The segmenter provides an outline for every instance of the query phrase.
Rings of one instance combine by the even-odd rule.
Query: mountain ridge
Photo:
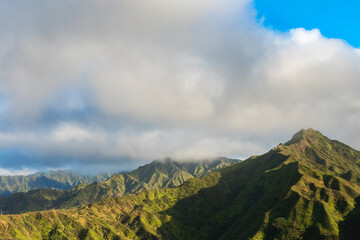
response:
[[[123,173],[115,174],[104,182],[96,182],[87,185],[82,184],[72,189],[63,191],[54,189],[39,189],[30,191],[26,193],[17,193],[7,197],[0,197],[0,210],[6,213],[18,213],[30,211],[37,211],[55,208],[67,208],[74,207],[112,197],[117,197],[132,193],[136,193],[148,189],[153,189],[178,186],[187,180],[194,177],[198,177],[210,172],[215,171],[222,167],[235,163],[236,160],[224,158],[216,158],[218,159],[189,162],[179,162],[168,159],[164,161],[157,160],[140,167],[128,173]]]
[[[38,212],[0,217],[0,229],[6,232],[1,237],[60,239],[70,238],[93,239],[241,239],[356,239],[356,232],[360,222],[357,216],[360,192],[359,173],[360,152],[335,140],[331,140],[315,130],[309,129],[294,137],[297,141],[281,144],[262,155],[252,157],[244,161],[225,168],[220,171],[207,174],[199,178],[192,178],[177,187],[151,190],[147,190],[117,198],[110,198],[76,209]]]
[[[89,184],[95,182],[100,181],[104,181],[113,175],[115,173],[107,173],[90,175],[86,175],[80,174],[74,171],[68,170],[55,170],[57,171],[49,170],[51,171],[42,172],[26,175],[4,176],[0,176],[0,196],[8,196],[15,193],[20,192],[27,192],[31,190],[42,188],[53,188],[63,190],[71,189],[81,183]]]

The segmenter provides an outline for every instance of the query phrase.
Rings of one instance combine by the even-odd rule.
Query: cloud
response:
[[[297,28],[299,29],[294,29],[290,30],[291,39],[299,44],[307,44],[315,41],[321,38],[321,34],[319,30],[317,29],[315,29],[308,31],[307,30],[302,28]]]
[[[31,5],[13,1],[2,1],[0,9],[0,21],[9,23],[0,27],[0,117],[0,149],[15,149],[23,154],[24,160],[17,158],[18,166],[48,166],[126,163],[165,157],[196,158],[224,155],[229,156],[246,156],[260,153],[281,141],[285,141],[300,128],[313,127],[356,147],[360,145],[360,138],[356,133],[359,118],[360,58],[359,50],[338,39],[327,39],[317,30],[294,29],[287,33],[279,33],[265,28],[255,19],[256,13],[249,0],[173,1],[158,0],[150,1],[112,1],[100,2],[92,0],[51,2],[33,1]],[[10,158],[1,160],[2,165],[11,166]]]
[[[4,169],[0,168],[0,175],[3,176],[8,176],[25,175],[29,175],[34,173],[38,171],[36,169],[32,169],[26,168],[20,170]]]
[[[242,154],[249,154],[255,151],[261,152],[263,149],[253,143],[236,138],[232,138],[227,136],[217,137],[208,137],[202,133],[179,130],[170,130],[166,131],[158,129],[149,129],[141,130],[128,127],[111,131],[103,129],[66,123],[62,123],[41,133],[37,132],[22,132],[3,134],[0,135],[0,155],[2,158],[2,165],[5,167],[12,167],[13,165],[24,166],[29,165],[43,169],[50,168],[72,167],[76,166],[83,170],[85,166],[88,171],[92,171],[100,165],[104,168],[120,165],[127,166],[160,158],[169,157],[181,160],[211,158],[215,156],[221,156],[225,152],[231,156],[239,156],[239,149]]]

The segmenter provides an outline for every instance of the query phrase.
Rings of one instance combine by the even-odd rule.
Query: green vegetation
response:
[[[219,158],[214,160],[210,160],[187,162],[178,162],[168,159],[164,161],[154,161],[131,172],[127,173],[115,174],[107,180],[103,182],[96,182],[88,185],[81,184],[72,189],[64,191],[53,189],[39,189],[30,191],[26,193],[17,193],[7,197],[0,197],[0,209],[5,213],[21,213],[31,211],[37,211],[58,208],[68,208],[82,205],[97,201],[111,197],[118,197],[126,194],[139,192],[143,190],[177,186],[183,183],[190,178],[199,177],[211,172],[216,171],[226,166],[233,164],[236,160],[224,158]]]
[[[8,215],[0,217],[0,238],[35,239],[239,239],[356,239],[358,235],[360,192],[360,152],[353,149],[339,142],[328,139],[315,130],[301,130],[287,144],[281,144],[264,155],[254,157],[216,172],[207,174],[199,178],[191,178],[178,187],[143,191],[116,198],[110,198],[75,209],[34,212],[17,215]]]

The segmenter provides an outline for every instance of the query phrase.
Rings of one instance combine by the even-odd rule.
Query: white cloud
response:
[[[301,44],[305,44],[318,40],[322,37],[320,31],[317,29],[315,29],[308,31],[306,29],[302,28],[296,28],[298,29],[294,29],[290,30],[291,38],[297,43]]]
[[[54,130],[51,134],[51,138],[56,142],[61,142],[80,141],[86,141],[94,137],[91,132],[78,126],[71,125],[68,123],[64,123]]]
[[[257,23],[249,1],[216,1],[175,1],[156,0],[152,1],[63,1],[58,3],[35,1],[30,5],[20,5],[9,0],[0,7],[0,21],[10,23],[0,28],[0,92],[7,106],[2,116],[18,130],[4,130],[0,136],[1,147],[31,148],[43,154],[67,154],[83,159],[119,158],[148,159],[168,156],[181,157],[207,157],[211,155],[244,155],[256,153],[281,141],[285,141],[300,128],[313,127],[356,147],[360,145],[360,137],[353,133],[360,130],[357,123],[359,118],[360,62],[359,50],[338,39],[329,39],[321,35],[319,30],[294,29],[287,33],[280,33],[267,30]],[[88,93],[92,106],[105,116],[101,122],[63,120],[39,129],[39,121],[49,108],[71,111],[83,110],[86,100],[58,93],[73,88]],[[112,123],[124,118],[126,122]]]
[[[9,176],[26,175],[24,176],[32,174],[38,171],[37,169],[24,168],[20,170],[16,170],[6,169],[0,168],[0,176]]]

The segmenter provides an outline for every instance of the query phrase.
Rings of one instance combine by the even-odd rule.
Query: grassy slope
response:
[[[0,198],[0,208],[6,213],[18,213],[30,211],[37,211],[55,208],[67,208],[90,203],[111,197],[116,197],[131,193],[136,193],[143,190],[177,186],[191,178],[201,176],[206,173],[214,171],[234,163],[235,160],[223,158],[213,160],[181,163],[169,160],[162,162],[156,161],[141,167],[129,173],[120,174],[116,174],[104,182],[98,182],[88,185],[82,184],[70,190],[65,191],[61,191],[53,189],[41,189],[35,190],[25,193],[20,193],[14,194],[9,197]]]
[[[359,163],[360,152],[353,149],[339,142],[330,140],[316,131],[310,129],[296,134],[292,140],[275,148],[263,155],[255,157],[217,172],[189,180],[179,187],[146,191],[119,198],[107,199],[80,209],[51,211],[4,216],[0,218],[0,238],[67,239],[158,239],[340,239],[356,239],[355,235],[359,221],[358,213],[360,189],[359,185],[360,173]]]
[[[171,208],[180,200],[196,194],[202,189],[214,186],[218,183],[221,173],[215,173],[207,176],[202,179],[194,178],[182,185],[181,188],[170,188],[145,191],[120,198],[110,198],[97,203],[91,204],[80,209],[64,210],[52,210],[48,211],[27,213],[20,215],[9,215],[0,217],[0,238],[33,239],[84,239],[85,237],[95,239],[151,239],[157,235],[157,229],[162,223],[171,222],[171,216],[163,214],[163,210]],[[179,228],[180,233],[185,229]],[[188,236],[192,233],[190,229]]]

